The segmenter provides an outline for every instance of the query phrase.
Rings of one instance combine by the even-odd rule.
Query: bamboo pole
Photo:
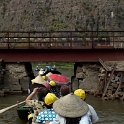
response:
[[[21,104],[25,102],[26,101],[22,101],[22,102],[16,104],[5,108],[0,110],[0,114],[8,110]]]

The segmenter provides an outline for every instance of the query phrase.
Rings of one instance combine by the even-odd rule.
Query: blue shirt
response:
[[[52,121],[56,118],[56,114],[53,109],[48,109],[46,110],[45,110],[39,113],[37,117],[36,122],[38,122],[44,124],[45,124],[45,122],[49,120],[50,121]]]

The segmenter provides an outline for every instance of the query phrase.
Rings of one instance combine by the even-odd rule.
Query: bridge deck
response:
[[[9,32],[3,31],[5,32],[0,32],[0,59],[2,59],[7,62],[16,61],[14,62],[44,61],[53,61],[68,62],[72,62],[93,61],[99,61],[99,57],[103,60],[114,61],[119,61],[124,60],[123,54],[124,50],[124,31],[98,31],[100,32],[92,31],[61,31],[49,32],[45,31],[39,32],[15,32],[13,31]]]

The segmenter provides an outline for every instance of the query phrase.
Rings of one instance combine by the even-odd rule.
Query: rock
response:
[[[0,96],[3,97],[4,96],[4,92],[2,91],[0,91]]]

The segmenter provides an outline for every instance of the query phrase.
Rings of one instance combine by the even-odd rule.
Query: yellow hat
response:
[[[55,82],[51,80],[49,83],[51,86],[56,86],[56,83]]]
[[[31,80],[32,84],[36,83],[33,81],[32,81]]]
[[[49,93],[45,96],[44,101],[46,105],[48,105],[52,104],[58,99],[55,94],[51,93]]]
[[[46,80],[46,76],[42,76],[43,79]]]
[[[81,89],[78,89],[74,91],[74,94],[84,100],[86,97],[85,91]]]
[[[32,113],[28,115],[28,120],[33,117],[33,113]]]

